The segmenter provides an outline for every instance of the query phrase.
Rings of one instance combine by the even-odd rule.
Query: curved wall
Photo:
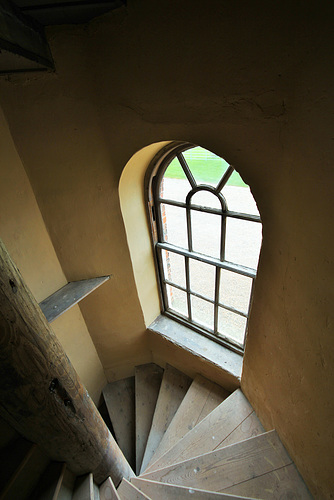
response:
[[[267,427],[275,426],[314,494],[319,498],[330,498],[334,488],[331,464],[334,460],[333,399],[331,395],[334,383],[333,358],[333,242],[332,205],[334,180],[332,67],[333,31],[328,22],[333,16],[333,4],[319,6],[314,2],[255,3],[244,0],[239,2],[186,0],[128,1],[128,5],[85,26],[52,27],[47,31],[56,65],[56,73],[13,76],[0,81],[1,100],[15,143],[29,178],[59,261],[68,280],[112,273],[111,281],[82,303],[81,310],[108,378],[112,379],[129,373],[129,366],[152,359],[147,342],[145,319],[140,304],[121,213],[118,186],[123,168],[134,154],[148,145],[167,140],[180,140],[200,144],[234,164],[253,192],[261,213],[264,227],[261,259],[249,329],[242,386]]]

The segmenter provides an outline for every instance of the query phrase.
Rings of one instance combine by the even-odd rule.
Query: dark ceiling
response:
[[[66,24],[78,24],[85,23],[93,18],[126,4],[126,0],[93,1],[85,1],[79,0],[75,1],[63,0],[15,0],[14,3],[20,8],[21,12],[33,18],[43,25]]]
[[[50,50],[44,34],[44,26],[53,25],[87,23],[92,19],[126,4],[126,0],[93,1],[83,0],[14,0],[0,0],[0,74],[34,71],[51,70],[55,68]]]

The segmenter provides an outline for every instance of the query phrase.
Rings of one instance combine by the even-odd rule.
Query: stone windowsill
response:
[[[179,346],[196,356],[198,356],[206,361],[228,373],[240,382],[242,369],[243,357],[239,354],[232,351],[199,334],[192,330],[165,316],[161,315],[149,325],[148,330],[152,331],[156,333],[174,344]]]

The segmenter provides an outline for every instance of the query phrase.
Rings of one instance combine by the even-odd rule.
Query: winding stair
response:
[[[154,364],[148,364],[136,367],[135,376],[108,384],[103,393],[116,439],[125,456],[137,475],[129,481],[125,479],[116,488],[109,477],[100,487],[94,483],[92,474],[76,478],[64,464],[51,462],[38,447],[21,438],[16,439],[1,450],[0,457],[3,465],[0,474],[1,500],[92,500],[173,499],[188,498],[192,500],[237,499],[312,499],[311,495],[275,431],[265,431],[251,406],[239,388],[231,394],[223,388],[199,375],[193,380],[168,364],[165,370]]]

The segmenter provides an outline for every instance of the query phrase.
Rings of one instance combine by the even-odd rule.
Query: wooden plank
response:
[[[99,489],[98,485],[94,482],[93,483],[93,496],[94,500],[100,500]]]
[[[163,369],[154,363],[151,363],[135,367],[135,393],[136,429],[136,472],[139,474],[150,430],[162,380],[163,373]]]
[[[66,285],[42,301],[39,305],[49,324],[80,301],[105,282],[110,279],[110,276],[105,276],[71,282]]]
[[[144,474],[141,478],[212,491],[221,492],[230,487],[284,467],[292,463],[291,459],[286,452],[275,431],[266,433],[236,444],[226,447],[150,473]]]
[[[67,463],[72,471],[79,475],[92,471],[97,482],[101,482],[110,476],[117,485],[123,477],[132,477],[134,474],[102,419],[87,391],[80,381],[63,348],[9,256],[0,240],[0,398],[1,402],[0,411],[1,416],[22,435],[45,450],[53,460]]]
[[[5,461],[1,459],[1,454],[7,446],[12,447],[12,446],[20,437],[16,430],[12,427],[5,421],[1,418],[0,419],[0,463],[4,465]],[[3,472],[0,467],[0,477]],[[1,486],[1,479],[0,481],[0,488]]]
[[[133,485],[125,479],[123,479],[123,480],[117,491],[121,500],[145,500],[149,499],[149,497],[139,490]]]
[[[135,466],[135,377],[129,377],[128,378],[113,382],[106,385],[103,390],[103,394],[108,410],[118,444],[132,468]]]
[[[198,374],[193,381],[186,395],[182,401],[173,419],[154,454],[154,461],[156,461],[171,448],[201,421],[229,396],[230,393],[223,388]],[[151,461],[145,471],[149,471],[153,462]]]
[[[11,2],[1,2],[0,11],[0,48],[2,53],[0,59],[0,73],[9,73],[15,71],[44,70],[50,68],[54,68],[51,51],[43,31],[37,27],[31,18],[22,15],[20,10]]]
[[[23,13],[31,18],[35,19],[39,24],[45,26],[71,24],[77,25],[82,24],[86,24],[92,19],[107,13],[119,7],[126,5],[126,0],[114,0],[102,1],[98,0],[92,1],[77,1],[65,0],[49,1],[41,0],[37,2],[32,2],[25,0],[19,0],[17,3]]]
[[[61,479],[58,484],[53,500],[71,500],[72,498],[75,481],[76,477],[69,469],[66,464],[63,464],[62,474]]]
[[[61,483],[63,474],[64,464],[57,462],[51,462],[46,469],[40,478],[37,486],[31,496],[34,500],[53,500],[57,498],[58,485]]]
[[[253,409],[239,388],[227,398],[196,426],[183,437],[179,442],[152,465],[151,470],[165,467],[174,463],[181,462],[190,458],[215,450],[234,430],[241,423],[253,412]]]
[[[120,500],[120,498],[112,481],[110,477],[109,476],[100,487],[99,492],[100,496],[100,500]]]
[[[31,442],[21,437],[19,437],[13,441],[15,442],[8,441],[10,442],[4,448],[0,450],[0,461],[1,465],[0,470],[0,491],[2,491],[6,486],[9,480],[15,473],[31,448],[32,444]],[[4,427],[5,431],[7,429]]]
[[[145,451],[142,464],[141,471],[144,471],[149,462],[152,458],[162,438],[173,418],[185,395],[191,383],[191,379],[180,371],[169,365],[167,365],[164,373],[154,414],[152,424]]]
[[[255,478],[251,479],[239,484],[226,488],[224,492],[241,496],[246,493],[256,499],[267,500],[280,500],[284,499],[303,500],[312,500],[313,498],[300,475],[299,474],[294,464],[289,465]]]
[[[32,492],[35,488],[41,476],[50,462],[49,457],[35,444],[30,447],[30,449],[14,474],[10,479],[7,485],[1,494],[1,500],[24,500],[29,497]]]
[[[235,428],[217,447],[217,449],[248,439],[264,433],[265,430],[254,411],[250,415]]]
[[[93,476],[90,472],[89,474],[77,478],[74,489],[73,496],[73,500],[94,500],[93,477]]]
[[[131,483],[148,496],[154,499],[159,499],[177,500],[181,499],[200,500],[252,500],[250,497],[238,496],[222,493],[212,492],[205,490],[169,484],[137,478],[132,478]]]

